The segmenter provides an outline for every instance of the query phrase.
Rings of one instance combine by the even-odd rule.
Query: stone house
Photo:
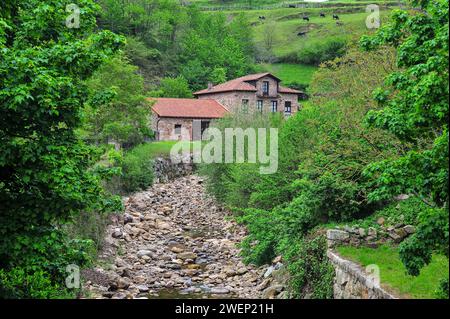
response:
[[[250,112],[259,111],[264,113],[273,112],[283,112],[286,117],[291,115],[299,110],[299,105],[298,101],[299,97],[303,92],[289,88],[280,85],[281,80],[275,76],[269,73],[260,73],[245,76],[214,86],[210,85],[209,88],[193,93],[199,99],[213,99],[218,101],[232,112]]]
[[[223,117],[230,112],[240,112],[247,113],[259,112],[263,113],[278,112],[283,113],[286,118],[298,111],[300,106],[298,100],[303,92],[285,87],[280,85],[281,80],[270,73],[260,73],[245,76],[214,86],[210,84],[206,89],[194,93],[195,99],[161,98],[150,98],[156,102],[152,107],[152,128],[155,133],[156,140],[199,140],[203,132],[209,125],[212,120]]]
[[[151,126],[155,134],[155,140],[185,140],[190,141],[195,140],[199,140],[204,130],[209,127],[210,121],[215,119],[224,117],[229,111],[217,101],[210,99],[199,100],[195,99],[167,98],[156,98],[154,103],[152,107]]]

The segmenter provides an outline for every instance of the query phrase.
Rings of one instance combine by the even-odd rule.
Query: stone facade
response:
[[[156,134],[156,140],[172,140],[174,141],[179,140],[192,140],[192,131],[193,119],[179,118],[169,118],[159,117],[153,114],[152,119],[152,129]],[[181,125],[180,132],[179,134],[175,129],[175,125]]]
[[[247,91],[232,91],[198,95],[198,99],[212,99],[216,100],[230,110],[230,112],[235,112],[246,111],[243,101],[248,100],[248,112],[257,112],[257,100],[262,101],[262,113],[268,113],[272,112],[272,101],[277,101],[277,112],[284,113],[286,102],[290,102],[291,106],[291,111],[289,115],[287,112],[286,116],[292,115],[299,110],[300,106],[298,100],[298,94],[294,93],[281,93],[278,91],[279,87],[279,83],[273,77],[267,76],[255,81],[257,92]],[[265,81],[269,83],[269,93],[264,95],[262,87]]]
[[[330,261],[335,269],[335,278],[333,287],[334,295],[334,299],[397,299],[396,297],[375,283],[369,275],[358,265],[350,261],[343,259],[334,252],[330,250],[328,250],[327,254]]]
[[[175,118],[159,117],[153,113],[152,118],[151,128],[155,134],[155,139],[165,141],[191,141],[200,139],[201,123],[209,125],[212,119],[192,118]],[[198,135],[195,132],[195,126],[199,131]],[[198,122],[198,127],[195,123]]]

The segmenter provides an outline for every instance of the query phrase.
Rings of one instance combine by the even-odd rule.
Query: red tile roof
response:
[[[266,72],[267,73],[261,73],[248,75],[238,78],[229,81],[212,87],[213,88],[201,90],[194,93],[194,95],[199,95],[215,93],[223,92],[236,91],[246,91],[255,92],[257,91],[256,87],[248,82],[257,80],[266,76],[269,76],[276,79],[279,83],[281,80],[270,73]],[[296,90],[283,87],[279,86],[279,93],[294,93],[298,94],[303,92]]]
[[[278,92],[283,93],[287,93],[300,94],[304,92],[298,90],[286,87],[284,87],[280,85],[278,91]]]
[[[197,99],[175,98],[148,98],[152,101],[156,101],[151,110],[161,117],[171,117],[194,118],[222,118],[229,112],[225,107],[215,100],[209,99]]]

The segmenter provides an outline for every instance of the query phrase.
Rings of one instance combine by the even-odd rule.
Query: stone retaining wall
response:
[[[375,285],[371,277],[357,264],[342,258],[332,251],[328,250],[327,255],[334,267],[336,274],[333,287],[335,299],[397,299],[397,298],[379,286]]]
[[[195,167],[193,161],[192,154],[187,154],[182,157],[178,158],[176,163],[169,158],[161,157],[155,158],[153,165],[154,171],[154,183],[165,183],[169,181],[173,180],[179,177],[190,175],[194,171]]]
[[[359,247],[360,246],[365,246],[375,248],[384,243],[392,243],[396,244],[399,243],[415,232],[415,227],[411,225],[397,224],[398,225],[386,227],[382,226],[377,229],[370,227],[368,229],[345,226],[327,230],[327,237],[328,247],[332,248],[336,246],[342,245]]]

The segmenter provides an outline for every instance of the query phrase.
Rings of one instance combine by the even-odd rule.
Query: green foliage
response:
[[[384,218],[384,227],[394,226],[401,223],[402,224],[413,225],[415,226],[419,224],[419,215],[430,207],[417,197],[411,197],[407,199],[399,201],[395,200],[387,203],[380,203],[380,208],[373,213],[361,219],[355,219],[341,224],[350,225],[367,229],[370,227],[379,228],[380,226],[377,222],[380,218]]]
[[[136,147],[124,155],[121,165],[122,169],[122,175],[121,179],[122,189],[126,192],[131,192],[145,189],[151,185],[153,181],[153,159],[150,154],[148,144],[144,144]]]
[[[374,91],[374,97],[380,105],[380,109],[368,113],[366,120],[369,125],[381,128],[390,132],[409,145],[408,149],[399,158],[392,158],[369,164],[366,175],[374,180],[374,190],[368,197],[372,200],[386,199],[402,193],[415,193],[432,207],[422,214],[418,232],[404,243],[400,252],[402,260],[410,273],[417,275],[422,267],[430,262],[432,251],[438,248],[446,250],[448,256],[448,225],[449,221],[448,210],[449,201],[448,192],[449,174],[448,123],[449,119],[448,106],[449,89],[448,74],[448,25],[448,0],[412,0],[411,4],[421,9],[411,12],[396,10],[392,17],[392,22],[379,30],[375,36],[362,38],[361,43],[364,48],[371,49],[386,43],[397,48],[397,63],[400,69],[386,77],[385,85]]]
[[[282,210],[276,209],[269,211],[250,209],[246,209],[244,214],[237,220],[246,224],[249,234],[241,244],[243,254],[246,262],[260,264],[269,263],[277,255],[282,255],[290,276],[290,289],[293,296],[297,298],[302,298],[306,296],[319,299],[332,298],[333,292],[332,286],[334,274],[334,269],[330,264],[326,255],[326,242],[325,237],[315,235],[311,238],[303,237],[298,225],[304,216],[299,216],[295,210]]]
[[[23,268],[14,268],[6,272],[4,269],[0,269],[0,297],[5,299],[31,298],[36,299],[73,298],[74,296],[61,289],[58,285],[54,284],[48,274],[42,270],[35,270],[31,271]]]
[[[123,56],[117,56],[104,63],[93,75],[87,82],[87,86],[91,91],[93,99],[85,109],[85,120],[84,131],[85,137],[89,142],[98,144],[113,141],[129,147],[136,145],[143,142],[144,138],[150,136],[149,123],[149,115],[150,103],[145,100],[143,81],[142,77],[136,73],[138,67],[132,66]]]
[[[212,74],[217,76],[218,69],[223,69],[226,73],[226,80],[245,75],[251,71],[251,61],[247,51],[248,42],[243,39],[239,38],[245,22],[244,20],[237,20],[231,24],[226,24],[226,19],[224,15],[220,14],[211,15],[199,14],[192,14],[191,21],[192,29],[187,30],[180,42],[181,50],[178,63],[178,70],[183,77],[188,81],[193,90],[203,89],[210,80],[218,80],[218,78],[211,78]]]
[[[318,236],[311,238],[305,238],[293,243],[289,238],[285,238],[280,245],[280,250],[288,264],[288,268],[290,275],[290,288],[295,298],[304,298],[307,296],[313,299],[329,299],[333,298],[333,282],[335,274],[334,268],[330,263],[326,254],[327,248],[326,240],[324,236]]]
[[[79,125],[83,107],[90,95],[83,82],[97,69],[104,60],[122,46],[123,39],[107,31],[94,33],[96,13],[99,7],[91,0],[75,1],[81,7],[80,28],[67,28],[64,23],[68,15],[65,2],[57,0],[45,1],[7,1],[0,3],[0,108],[2,115],[0,122],[0,200],[2,204],[0,208],[0,268],[4,285],[11,288],[5,294],[26,297],[53,296],[58,287],[62,286],[65,275],[65,266],[72,263],[82,266],[87,262],[87,242],[69,241],[59,230],[59,226],[81,211],[103,211],[121,208],[120,199],[109,196],[102,188],[100,182],[104,176],[102,172],[91,169],[99,156],[99,152],[76,139],[74,131]],[[32,280],[43,289],[42,295],[34,288]]]
[[[273,64],[261,64],[257,65],[257,70],[260,72],[269,72],[273,74],[281,79],[284,86],[286,86],[303,91],[307,91],[309,84],[311,83],[313,74],[317,71],[317,67],[309,65],[298,64],[280,63]]]
[[[338,57],[343,56],[346,50],[346,44],[345,40],[337,38],[329,40],[325,42],[314,42],[301,48],[294,59],[288,62],[297,63],[317,66],[326,61],[333,60]]]
[[[222,153],[223,159],[222,163],[206,164],[199,167],[200,172],[208,176],[212,177],[207,183],[207,188],[214,196],[227,204],[228,206],[241,208],[246,207],[251,195],[254,191],[254,187],[260,178],[259,171],[260,163],[224,164],[225,160],[225,153],[224,149]],[[267,116],[261,116],[260,112],[254,113],[238,113],[214,122],[213,126],[222,132],[223,140],[222,145],[225,145],[225,128],[240,128],[244,130],[248,128],[276,128],[282,125],[280,114],[275,114]],[[247,147],[246,143],[244,150],[246,154]]]
[[[133,65],[138,66],[139,70],[139,74],[141,74],[144,80],[145,88],[149,87],[155,84],[155,78],[164,72],[164,65],[161,64],[162,54],[158,49],[149,47],[140,39],[136,37],[132,36],[128,36],[126,40],[126,44],[124,48],[124,53],[127,58]]]
[[[243,15],[238,15],[229,24],[222,13],[211,15],[202,12],[194,6],[181,6],[179,2],[174,0],[132,0],[122,4],[115,0],[102,0],[98,2],[103,8],[99,26],[126,35],[131,39],[126,49],[127,54],[139,67],[145,78],[145,82],[153,86],[157,84],[159,76],[173,78],[180,75],[189,82],[190,89],[195,90],[203,89],[210,80],[223,80],[217,72],[225,71],[225,81],[248,73],[251,69],[253,44],[248,29],[248,23]],[[188,92],[183,90],[183,97]],[[139,55],[134,58],[134,52]],[[164,91],[162,96],[168,96]],[[169,90],[168,94],[174,93]]]
[[[415,233],[406,240],[400,244],[400,257],[405,266],[410,274],[416,276],[420,274],[420,269],[431,262],[431,258],[434,251],[438,251],[448,257],[449,251],[449,236],[448,209],[437,209],[429,208],[422,212],[419,217],[419,224]]]
[[[439,299],[449,299],[449,278],[446,278],[441,281],[438,289],[436,293],[436,297]]]
[[[179,76],[175,78],[166,77],[162,79],[159,86],[159,89],[155,91],[152,91],[148,94],[152,97],[159,97],[182,98],[192,98],[192,93],[190,89],[189,90],[189,85],[185,78]]]

